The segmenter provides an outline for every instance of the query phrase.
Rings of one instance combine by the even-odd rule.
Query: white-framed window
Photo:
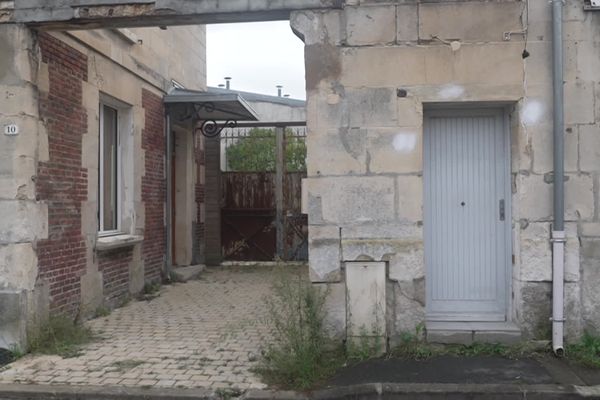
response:
[[[119,122],[120,113],[119,109],[103,102],[100,103],[99,124],[99,189],[98,194],[99,216],[99,233],[102,235],[116,234],[120,232],[120,215],[121,209],[120,205],[121,193],[120,171],[121,167],[120,135]]]

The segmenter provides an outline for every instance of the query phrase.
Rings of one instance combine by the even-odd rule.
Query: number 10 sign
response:
[[[19,133],[19,126],[15,124],[8,124],[10,125],[5,125],[4,130],[4,134],[7,135],[11,136],[16,135]]]

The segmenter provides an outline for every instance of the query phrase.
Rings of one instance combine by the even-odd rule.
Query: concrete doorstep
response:
[[[175,267],[172,271],[177,281],[183,283],[193,280],[198,279],[203,271],[204,271],[205,267],[204,265],[194,265],[190,266],[180,267]]]
[[[364,400],[401,399],[421,400],[446,399],[484,399],[488,400],[531,399],[600,399],[600,386],[549,385],[476,384],[370,383],[332,388],[303,393],[289,391],[249,390],[237,398],[241,400],[335,400],[358,399]],[[34,400],[41,399],[64,400],[105,400],[112,399],[135,400],[188,400],[192,399],[205,400],[225,400],[236,397],[226,391],[214,391],[207,389],[152,389],[119,387],[65,386],[10,384],[0,386],[0,400]]]

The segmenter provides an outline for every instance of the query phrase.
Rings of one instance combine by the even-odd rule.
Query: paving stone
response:
[[[264,323],[264,296],[269,293],[274,275],[270,267],[259,267],[244,271],[235,267],[217,268],[203,271],[202,279],[164,287],[159,297],[150,302],[133,302],[122,308],[113,311],[110,315],[86,322],[90,328],[102,336],[103,340],[85,345],[80,356],[66,359],[55,357],[48,361],[48,356],[29,356],[17,361],[0,373],[0,383],[32,382],[37,384],[146,387],[219,388],[261,389],[267,387],[249,370],[257,363],[249,361],[248,354],[258,354],[271,335],[269,329]],[[136,366],[134,362],[143,362]]]

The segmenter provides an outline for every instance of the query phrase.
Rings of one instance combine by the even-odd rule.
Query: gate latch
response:
[[[505,221],[505,200],[503,199],[502,198],[499,202],[499,213],[500,221]]]

